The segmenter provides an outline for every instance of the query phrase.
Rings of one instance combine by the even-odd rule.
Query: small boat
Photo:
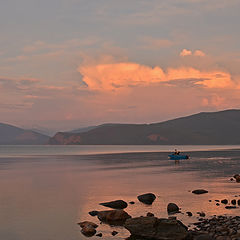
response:
[[[176,160],[189,159],[189,156],[188,155],[178,154],[171,154],[167,156],[172,160]]]

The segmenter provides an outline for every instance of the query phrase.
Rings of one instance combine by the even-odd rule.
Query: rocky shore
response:
[[[128,207],[128,204],[135,205],[134,200],[128,203],[122,200],[116,200],[111,202],[101,203],[99,205],[114,209],[113,210],[99,211],[90,211],[89,215],[98,217],[99,222],[108,224],[114,228],[114,226],[121,226],[129,231],[129,235],[128,240],[240,240],[240,216],[215,215],[207,218],[205,213],[201,211],[196,213],[185,211],[183,212],[177,204],[170,202],[166,207],[166,211],[169,215],[168,218],[159,218],[149,211],[145,216],[133,217],[128,214],[124,209]],[[98,224],[91,222],[86,221],[78,223],[80,224],[82,234],[88,237],[93,236],[101,237],[104,239],[103,233],[97,231]],[[224,199],[208,200],[217,206],[221,205],[228,209],[232,209],[239,208],[240,202],[239,195],[235,195],[235,199]],[[157,197],[152,193],[147,193],[137,196],[138,201],[143,203],[143,206],[153,204]],[[193,222],[187,226],[182,223],[178,218],[178,214],[183,214],[190,218],[194,215]],[[191,191],[192,193],[197,195],[202,194],[206,194],[209,192],[204,189],[196,189]],[[110,233],[114,236],[120,234],[114,230]],[[239,182],[235,175],[236,182]]]
[[[206,239],[227,240],[240,240],[240,216],[223,216],[219,215],[221,216],[215,216],[211,218],[207,219],[200,219],[200,221],[195,223],[196,227],[194,230],[189,231],[189,232],[192,237],[192,239]]]

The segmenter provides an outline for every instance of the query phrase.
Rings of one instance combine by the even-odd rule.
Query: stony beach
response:
[[[189,218],[193,217],[193,213],[189,211],[184,212],[176,203],[169,203],[166,208],[168,214],[168,218],[161,218],[155,217],[153,213],[149,212],[144,216],[132,217],[127,212],[128,203],[129,204],[135,205],[134,201],[127,203],[123,199],[98,204],[115,210],[97,211],[95,210],[88,213],[93,217],[97,216],[100,224],[104,223],[109,225],[113,228],[112,233],[112,237],[119,233],[113,229],[116,226],[121,226],[129,231],[130,236],[125,240],[240,240],[240,216],[216,215],[207,218],[206,213],[202,211],[196,213],[197,217],[197,221],[190,224],[186,225],[181,221],[178,220],[178,214],[186,214]],[[98,237],[105,237],[102,233],[97,231],[98,224],[89,221],[85,221],[79,223],[83,235],[87,237],[97,236]],[[217,208],[220,204],[224,205],[226,209],[237,209],[240,205],[240,195],[235,195],[233,200],[223,199],[216,199],[214,200],[210,199],[209,202],[214,202]],[[156,199],[156,195],[153,193],[147,193],[137,196],[138,201],[146,205],[152,205]],[[195,189],[191,193],[197,195],[207,194],[209,192],[204,189]],[[239,175],[235,174],[230,180],[239,183]]]

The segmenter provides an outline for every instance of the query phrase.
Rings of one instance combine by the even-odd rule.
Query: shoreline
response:
[[[114,226],[122,226],[130,232],[130,236],[125,239],[132,240],[161,240],[165,239],[170,240],[240,240],[240,216],[236,215],[221,214],[210,216],[206,213],[202,211],[196,214],[185,210],[184,211],[174,203],[168,203],[166,210],[169,216],[166,218],[159,218],[149,211],[146,216],[132,217],[125,210],[128,206],[128,204],[135,205],[134,201],[127,203],[123,200],[116,200],[114,201],[98,204],[116,210],[94,211],[88,212],[92,217],[96,216],[102,225],[102,223],[108,224],[116,233]],[[103,232],[97,232],[98,224],[86,221],[78,223],[82,228],[81,232],[88,237],[96,235],[97,236],[103,236]],[[222,204],[227,209],[237,209],[240,205],[240,199],[236,200],[231,200],[224,199],[220,200],[210,200],[208,201],[216,203],[216,207]],[[139,202],[143,203],[142,208],[152,205],[157,199],[154,193],[147,193],[137,196]],[[178,220],[179,213],[187,216],[194,221],[186,226],[183,220]],[[192,194],[197,195],[207,194],[209,191],[202,189],[197,189],[192,191]],[[88,224],[86,229],[84,224]],[[239,198],[240,195],[234,196]]]

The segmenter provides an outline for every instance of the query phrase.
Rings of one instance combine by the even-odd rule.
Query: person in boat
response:
[[[179,153],[181,152],[176,150],[178,149],[175,149],[175,153],[173,154],[177,155],[181,154]]]

